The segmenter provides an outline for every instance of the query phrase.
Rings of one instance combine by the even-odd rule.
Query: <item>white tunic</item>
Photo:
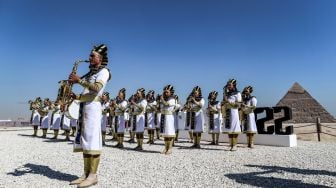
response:
[[[92,91],[85,87],[80,100],[83,104],[82,120],[81,124],[82,124],[80,135],[77,135],[74,142],[74,151],[76,152],[81,151],[85,154],[100,154],[102,149],[101,121],[101,115],[102,117],[100,98],[103,93],[110,75],[109,76],[109,72],[105,67],[98,72],[85,79],[89,82],[94,83],[98,82],[102,84],[102,87],[99,92]],[[92,98],[85,100],[85,96],[89,96]]]
[[[77,119],[71,119],[70,123],[71,127],[77,127]]]
[[[51,122],[51,128],[54,130],[59,130],[60,128],[61,122],[60,105],[59,105],[57,106],[56,106],[53,112],[53,119],[52,117],[53,122]]]
[[[244,111],[246,112],[247,119],[243,121],[243,129],[245,133],[257,133],[257,128],[255,120],[255,115],[253,111],[254,110],[248,110]],[[257,99],[254,97],[250,98],[245,104],[247,108],[256,107],[257,103]]]
[[[119,104],[118,103],[115,112],[115,114],[117,118],[116,117],[117,121],[116,123],[117,125],[117,133],[121,134],[125,132],[126,128],[126,122],[128,117],[127,116],[128,113],[125,112],[127,108],[127,102],[128,101],[124,100]]]
[[[138,133],[142,133],[144,132],[145,120],[144,112],[145,112],[147,104],[147,101],[144,99],[143,99],[136,104],[142,108],[138,108],[137,106],[133,106],[135,107],[136,121],[136,128],[135,132]]]
[[[238,108],[230,108],[229,111],[229,119],[227,119],[225,120],[225,124],[224,133],[233,134],[240,134],[241,132],[241,128],[240,124],[239,113]],[[228,99],[228,103],[232,104],[237,103],[242,101],[242,98],[240,92],[237,93],[237,94],[229,96]]]
[[[63,113],[62,118],[62,129],[65,130],[70,130],[71,127],[70,123],[71,125],[71,120],[65,115]]]
[[[154,101],[152,102],[147,104],[146,110],[147,114],[147,129],[152,130],[156,129],[155,128],[155,126],[154,119],[155,115],[156,103],[157,105],[156,101]]]
[[[204,117],[202,108],[203,108],[205,102],[203,98],[199,101],[200,105],[200,106],[197,105],[193,103],[191,105],[191,109],[194,113],[195,111],[195,125],[193,131],[195,133],[200,133],[204,132]]]
[[[174,114],[174,109],[176,104],[176,100],[175,99],[171,97],[167,102],[169,104],[165,105],[161,102],[161,114],[165,115],[164,116],[164,120],[163,125],[164,129],[162,135],[164,137],[175,137],[175,132],[174,117],[173,112]]]
[[[33,126],[40,126],[40,117],[41,117],[37,110],[33,110],[33,114],[32,123]]]
[[[48,129],[49,127],[49,118],[48,113],[46,116],[42,117],[41,122],[41,129]],[[49,110],[49,107],[46,106],[45,108],[44,106],[44,110]]]
[[[221,131],[222,118],[221,111],[221,106],[219,101],[218,103],[214,105],[210,105],[210,107],[214,110],[213,119],[213,127],[211,130],[210,123],[210,115],[211,114],[207,113],[208,117],[208,123],[209,133],[220,133]]]
[[[109,114],[103,111],[106,110],[109,108],[110,103],[108,102],[105,103],[103,103],[102,106],[102,114],[101,127],[101,131],[106,132],[106,128],[108,123],[108,116]]]

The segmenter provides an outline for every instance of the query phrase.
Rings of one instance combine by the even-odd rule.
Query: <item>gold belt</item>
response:
[[[165,110],[164,110],[160,112],[162,113],[160,114],[167,115],[173,115],[173,112]]]

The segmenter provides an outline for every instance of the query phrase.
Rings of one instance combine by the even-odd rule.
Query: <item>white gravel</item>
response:
[[[204,142],[201,149],[189,149],[190,143],[184,142],[177,143],[172,155],[167,156],[160,153],[163,148],[163,141],[157,141],[155,145],[144,144],[145,151],[141,152],[131,150],[137,145],[125,143],[125,149],[121,150],[111,147],[115,142],[109,141],[104,149],[99,169],[99,183],[94,187],[336,187],[336,147],[335,142],[319,142],[299,141],[298,146],[293,148],[283,147],[257,146],[251,150],[240,144],[237,152],[229,152],[227,143],[222,143],[218,146],[211,146]],[[14,128],[0,129],[0,187],[70,187],[69,182],[82,174],[82,154],[73,152],[71,142],[60,141],[31,137],[32,128]],[[47,137],[53,137],[49,133]],[[60,139],[65,138],[60,135]]]

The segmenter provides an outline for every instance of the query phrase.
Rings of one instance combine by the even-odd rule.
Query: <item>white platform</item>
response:
[[[274,135],[260,134],[256,134],[255,137],[255,144],[258,145],[278,146],[285,147],[296,147],[297,145],[297,137],[295,134],[291,135]],[[246,144],[247,142],[246,134],[240,134],[238,137],[238,143]],[[184,139],[189,139],[189,133],[183,130],[179,132],[179,138]],[[228,143],[229,142],[228,135],[226,134],[220,134],[219,141],[220,142],[224,142]],[[202,136],[202,141],[212,141],[212,137],[211,135],[207,133],[203,133]]]

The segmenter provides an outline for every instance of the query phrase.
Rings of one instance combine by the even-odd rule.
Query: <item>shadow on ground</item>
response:
[[[49,166],[48,166],[28,163],[22,166],[21,166],[14,170],[14,172],[7,173],[8,175],[17,176],[17,177],[22,176],[26,174],[36,174],[41,175],[47,177],[51,179],[55,179],[63,181],[71,181],[79,177],[76,176],[71,174],[69,174],[65,173],[51,169]]]
[[[225,176],[236,181],[237,182],[242,184],[266,188],[271,187],[285,187],[308,188],[324,188],[329,186],[327,186],[302,182],[301,180],[297,180],[289,179],[274,177],[265,177],[264,175],[275,173],[283,174],[284,172],[291,173],[307,175],[321,175],[336,176],[336,172],[332,172],[324,170],[314,170],[304,169],[285,167],[276,166],[256,165],[246,165],[244,166],[258,168],[263,170],[263,171],[244,173],[230,174],[226,174]]]

